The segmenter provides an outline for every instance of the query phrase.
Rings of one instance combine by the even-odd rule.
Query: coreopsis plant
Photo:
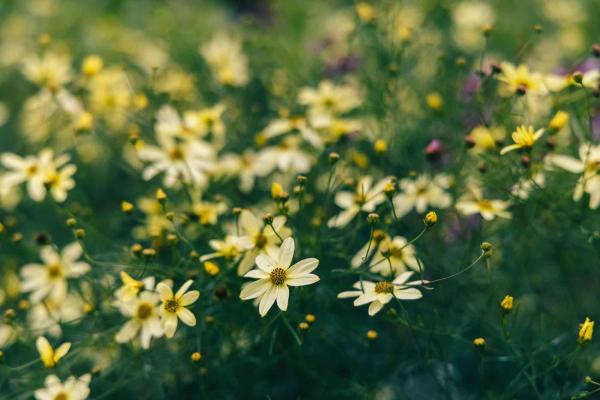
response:
[[[592,399],[600,393],[600,346],[593,333],[597,316],[598,256],[600,249],[600,33],[597,3],[583,0],[504,2],[486,0],[426,1],[247,1],[243,2],[22,0],[0,2],[0,399],[46,400],[199,398],[206,399]]]

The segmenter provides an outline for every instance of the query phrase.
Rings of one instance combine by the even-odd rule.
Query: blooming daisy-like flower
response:
[[[246,56],[243,54],[241,41],[229,35],[223,33],[219,33],[208,42],[200,47],[199,51],[211,69],[218,81],[225,85],[238,86],[244,86],[248,81],[248,69]]]
[[[500,89],[504,94],[511,95],[517,93],[543,93],[545,89],[542,75],[531,71],[526,65],[515,66],[507,62],[501,64],[502,71],[496,78],[505,85]]]
[[[72,76],[71,65],[71,61],[69,56],[65,54],[61,54],[54,52],[48,52],[41,56],[31,56],[24,60],[23,67],[23,74],[28,80],[42,86],[47,87],[50,91],[55,91],[63,85],[71,80]]]
[[[245,251],[252,248],[252,240],[247,236],[241,236],[227,235],[224,240],[209,240],[209,246],[216,251],[215,252],[204,255],[199,259],[202,262],[215,258],[223,257],[228,261],[233,261]]]
[[[326,80],[319,83],[319,85],[317,89],[306,87],[301,89],[298,98],[300,104],[309,106],[309,113],[312,115],[338,115],[350,111],[360,105],[362,100],[360,95],[355,87],[351,85],[334,85],[330,80]]]
[[[160,299],[159,294],[147,291],[143,291],[139,296],[128,302],[123,303],[119,305],[120,311],[125,316],[131,317],[119,331],[115,336],[115,340],[119,343],[124,343],[132,340],[139,334],[142,348],[147,349],[149,348],[152,337],[159,338],[164,334],[159,316],[158,303]]]
[[[35,391],[34,395],[37,400],[83,400],[87,399],[90,393],[89,384],[91,380],[91,374],[86,374],[78,377],[70,376],[63,384],[56,375],[49,375],[44,382],[44,388]]]
[[[457,201],[456,205],[456,209],[464,215],[470,215],[479,214],[486,220],[492,220],[496,217],[507,218],[507,219],[511,218],[511,213],[506,210],[510,205],[509,201],[484,199],[481,190],[477,185],[469,185],[470,192],[466,194]]]
[[[397,275],[404,272],[409,268],[416,271],[419,271],[419,262],[416,257],[415,252],[415,247],[411,244],[407,245],[407,239],[401,236],[397,236],[392,238],[387,237],[382,240],[379,246],[377,254],[372,258],[369,269],[371,272],[375,272],[384,276]],[[421,268],[424,266],[421,261]]]
[[[389,178],[382,179],[377,184],[373,185],[373,179],[369,176],[365,176],[358,181],[354,193],[346,191],[338,192],[335,197],[335,204],[344,210],[328,221],[328,227],[343,228],[361,211],[369,213],[374,211],[377,206],[385,201],[385,195],[383,191],[384,186],[389,182]]]
[[[576,201],[581,200],[584,192],[589,194],[590,198],[589,205],[590,209],[596,209],[600,204],[600,176],[598,173],[600,170],[600,145],[593,145],[589,143],[582,143],[578,150],[579,159],[570,156],[558,154],[551,154],[547,156],[545,161],[553,165],[575,174],[581,174],[574,191],[573,198]]]
[[[36,346],[38,351],[40,355],[40,359],[43,363],[46,368],[54,368],[57,364],[59,360],[67,354],[71,346],[71,343],[67,342],[60,345],[56,350],[52,348],[49,342],[44,336],[39,336],[36,341]]]
[[[354,290],[339,293],[337,297],[341,299],[356,297],[354,304],[356,307],[370,303],[368,310],[370,316],[377,314],[382,308],[394,298],[401,300],[414,300],[422,298],[422,293],[415,286],[425,283],[421,281],[406,282],[414,272],[409,270],[399,275],[392,281],[385,281],[373,282],[364,280],[356,282],[353,286]]]
[[[543,128],[536,131],[533,130],[535,129],[531,126],[520,125],[512,134],[512,138],[515,144],[504,147],[500,152],[501,155],[508,153],[508,152],[520,149],[531,149],[536,141],[545,133]]]
[[[434,176],[433,178],[426,174],[418,176],[415,180],[406,178],[399,181],[399,186],[400,192],[392,199],[397,217],[399,218],[407,214],[414,208],[418,213],[422,213],[433,207],[443,209],[449,207],[452,201],[451,197],[446,191],[450,186],[451,179],[447,175],[441,174]]]
[[[81,256],[83,250],[78,242],[73,242],[65,247],[59,254],[53,246],[44,246],[40,252],[40,257],[45,264],[39,264],[35,263],[25,265],[21,270],[21,276],[23,280],[21,289],[25,292],[31,292],[31,301],[36,303],[46,298],[61,303],[66,297],[68,288],[67,279],[79,277],[90,270],[90,265],[84,262],[77,261]]]
[[[188,279],[175,294],[169,286],[162,282],[157,285],[157,291],[160,295],[162,303],[160,311],[162,327],[167,338],[172,338],[175,333],[179,319],[188,326],[196,326],[196,319],[193,313],[185,307],[195,303],[201,293],[197,290],[187,291],[194,281]]]
[[[141,290],[145,288],[151,291],[154,287],[154,277],[148,277],[142,280],[137,280],[133,278],[127,273],[124,271],[120,271],[120,277],[123,284],[115,293],[117,300],[122,302],[126,302],[131,300],[135,298]]]
[[[287,172],[302,173],[308,172],[311,166],[311,157],[304,151],[300,147],[300,138],[295,136],[289,136],[282,139],[280,143],[274,146],[266,147],[259,152],[253,166],[256,175],[261,176],[265,176],[277,169],[278,170],[285,173]]]
[[[258,298],[260,316],[264,317],[275,302],[281,310],[286,311],[288,306],[289,294],[289,286],[305,286],[319,281],[319,277],[311,273],[318,265],[319,261],[315,258],[309,258],[298,261],[290,267],[293,258],[295,247],[294,239],[290,237],[284,240],[280,247],[278,256],[276,259],[266,254],[259,254],[255,261],[258,268],[247,273],[244,277],[258,279],[243,286],[240,297],[243,301]]]
[[[272,257],[276,256],[279,248],[278,244],[280,241],[277,235],[284,239],[291,235],[291,231],[285,227],[286,218],[283,216],[275,216],[272,223],[272,227],[261,222],[251,211],[244,209],[240,215],[239,225],[242,230],[252,241],[252,246],[244,255],[238,267],[238,275],[243,275],[249,271],[254,264],[257,255],[263,253]]]
[[[166,135],[157,135],[158,146],[144,144],[137,154],[141,160],[151,164],[144,169],[142,176],[144,180],[149,180],[160,173],[164,173],[164,183],[166,187],[173,187],[178,181],[182,181],[193,184],[200,187],[207,183],[207,178],[206,173],[213,168],[214,151],[208,144],[196,139],[192,139],[182,142]]]

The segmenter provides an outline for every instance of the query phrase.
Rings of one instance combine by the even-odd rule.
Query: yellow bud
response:
[[[306,322],[310,323],[311,324],[315,322],[316,321],[316,317],[312,314],[307,314],[305,317]]]
[[[367,337],[369,340],[373,340],[377,339],[378,335],[378,333],[374,330],[369,330],[367,333]]]
[[[151,258],[155,256],[156,254],[156,250],[152,248],[146,248],[142,250],[142,255],[147,258]]]
[[[138,243],[131,245],[131,251],[136,255],[141,253],[143,249],[142,245]]]
[[[423,221],[426,227],[430,227],[434,226],[437,222],[438,219],[437,214],[435,211],[431,211],[427,213],[424,218]]]
[[[285,193],[286,193],[283,188],[279,183],[275,182],[271,185],[271,192],[272,198],[276,200],[281,199],[282,195]]]
[[[209,261],[207,261],[203,263],[203,265],[204,269],[207,274],[211,276],[215,276],[219,274],[220,270],[220,269],[217,264],[214,263]]]
[[[579,325],[579,329],[578,340],[580,344],[584,344],[592,340],[593,331],[594,325],[594,321],[591,321],[587,316],[585,320],[582,324]]]
[[[83,132],[90,131],[93,129],[94,121],[94,115],[87,111],[80,114],[75,121],[74,126],[77,131]]]
[[[134,106],[137,110],[141,110],[145,109],[148,105],[148,98],[143,94],[139,94],[134,96],[133,101]]]
[[[303,330],[307,330],[309,328],[309,324],[306,322],[300,322],[298,325],[299,329]]]
[[[102,58],[96,55],[91,55],[86,57],[83,61],[81,71],[82,69],[83,74],[89,77],[96,75],[103,67],[103,62]]]
[[[372,5],[369,4],[365,2],[359,2],[356,6],[356,12],[359,18],[362,22],[371,22],[375,17],[375,11]]]
[[[473,345],[477,347],[481,347],[485,346],[486,342],[484,338],[480,337],[473,339]]]
[[[93,305],[89,303],[84,303],[83,305],[83,309],[84,313],[88,314],[92,312],[94,309]]]
[[[383,153],[387,152],[388,148],[387,143],[382,139],[377,139],[374,143],[374,151],[379,154],[383,154]]]
[[[431,92],[433,93],[428,94],[426,98],[426,102],[428,107],[432,110],[437,111],[441,110],[443,103],[443,102],[442,98],[440,94],[436,92]]]
[[[133,212],[134,208],[133,204],[130,203],[126,201],[123,201],[121,204],[121,211],[127,214],[131,214]]]
[[[500,303],[500,307],[506,312],[510,312],[511,311],[513,307],[513,303],[514,299],[512,296],[508,295],[506,295],[502,300]]]
[[[167,195],[162,188],[158,188],[156,192],[156,200],[163,204],[165,203],[167,199]]]
[[[191,360],[194,362],[199,362],[202,358],[202,356],[200,352],[193,352],[191,356]]]
[[[549,128],[552,129],[556,130],[560,130],[566,126],[569,121],[569,115],[567,112],[563,111],[558,111],[553,117],[550,122],[549,124]]]

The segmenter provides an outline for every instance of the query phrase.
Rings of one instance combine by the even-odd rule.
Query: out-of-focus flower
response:
[[[564,128],[568,123],[570,118],[569,113],[561,110],[560,110],[556,112],[556,113],[553,117],[549,123],[548,127],[554,131],[558,131]]]
[[[68,288],[67,279],[79,277],[87,272],[91,269],[90,265],[81,261],[76,261],[81,257],[83,250],[78,242],[73,242],[65,247],[60,253],[52,246],[44,246],[40,252],[40,257],[45,264],[39,264],[35,263],[25,265],[21,270],[21,277],[23,278],[22,289],[25,292],[31,292],[31,301],[36,303],[48,297],[52,300],[61,303],[66,297]]]
[[[588,342],[592,340],[593,331],[594,327],[594,321],[590,320],[590,318],[586,317],[585,320],[579,327],[578,339],[579,343],[583,344]]]
[[[505,154],[512,151],[520,149],[531,149],[537,140],[543,135],[545,131],[543,128],[536,131],[534,131],[534,127],[522,125],[517,127],[515,131],[512,133],[512,137],[514,144],[504,147],[500,152],[501,155]]]
[[[373,282],[364,280],[356,282],[353,286],[354,290],[339,293],[337,297],[341,299],[356,297],[354,304],[356,307],[370,303],[368,310],[368,314],[372,316],[376,314],[388,303],[395,298],[399,300],[416,300],[422,297],[420,290],[414,287],[423,283],[422,281],[417,281],[407,282],[413,273],[411,270],[398,275],[392,282],[386,281]]]
[[[300,138],[291,136],[285,138],[277,145],[265,148],[258,153],[256,159],[253,164],[255,174],[259,176],[265,176],[277,169],[282,172],[306,173],[310,168],[313,159],[307,153],[300,149]]]
[[[238,267],[238,275],[242,276],[250,270],[253,265],[258,254],[265,254],[275,258],[279,250],[279,239],[277,235],[283,239],[288,238],[291,234],[291,230],[285,226],[286,220],[285,216],[274,216],[271,226],[265,225],[249,210],[242,210],[239,221],[239,225],[243,233],[251,239],[253,247],[246,251]]]
[[[412,244],[408,244],[408,241],[403,236],[396,236],[392,238],[386,237],[379,243],[378,251],[371,261],[369,271],[378,273],[384,276],[396,276],[407,271],[408,268],[417,271],[423,268],[423,263],[419,260],[417,260],[415,248]]]
[[[309,258],[298,261],[290,267],[295,250],[294,239],[290,237],[284,240],[280,247],[277,259],[265,254],[259,254],[255,261],[258,268],[247,273],[244,277],[258,279],[243,286],[240,296],[242,300],[259,298],[259,314],[264,317],[275,302],[282,311],[287,311],[289,296],[289,286],[304,286],[319,282],[319,277],[311,272],[318,267],[319,261],[315,258]]]
[[[466,139],[469,145],[472,145],[473,152],[479,154],[489,150],[494,149],[497,145],[497,141],[503,140],[505,135],[504,129],[500,127],[488,127],[480,125],[472,129]]]
[[[127,302],[135,298],[142,289],[152,290],[154,287],[154,277],[148,277],[142,280],[138,280],[133,278],[128,274],[124,271],[120,271],[120,277],[123,284],[115,293],[117,300],[121,302]]]
[[[159,317],[158,303],[160,299],[159,295],[148,291],[144,291],[137,297],[130,301],[118,304],[121,313],[130,318],[115,336],[115,340],[119,343],[124,343],[133,340],[139,333],[141,346],[145,349],[149,348],[152,337],[159,338],[164,334]]]
[[[397,217],[399,218],[407,214],[414,208],[419,214],[424,212],[430,208],[438,208],[443,209],[449,207],[452,201],[451,196],[445,191],[450,187],[451,179],[448,175],[440,174],[433,177],[425,174],[419,176],[415,179],[405,178],[399,181],[400,192],[393,199],[393,203]]]
[[[484,43],[484,29],[494,24],[495,20],[495,12],[491,5],[478,1],[469,1],[467,2],[461,2],[454,8],[452,13],[453,29],[453,40],[463,49],[469,51],[475,51],[482,47]]]
[[[307,87],[301,89],[298,98],[299,103],[309,107],[309,114],[313,116],[333,116],[342,114],[352,110],[361,104],[362,98],[357,89],[352,85],[335,85],[330,81],[326,80],[321,82],[316,89]]]
[[[44,336],[39,336],[36,341],[36,346],[38,351],[40,355],[40,359],[43,363],[46,368],[54,368],[57,364],[59,360],[67,354],[71,346],[70,342],[62,343],[57,349],[53,349],[49,342]]]
[[[194,281],[188,279],[175,294],[169,286],[162,282],[158,284],[156,289],[160,296],[162,303],[160,311],[162,326],[165,332],[166,338],[172,338],[175,333],[179,319],[188,326],[196,326],[196,319],[193,313],[185,307],[195,303],[201,293],[197,290],[187,291]]]
[[[475,214],[479,214],[486,220],[492,220],[496,217],[505,218],[511,218],[511,214],[507,210],[511,203],[507,201],[485,199],[479,187],[473,184],[469,188],[469,192],[459,199],[456,204],[456,209],[464,215],[468,216]]]
[[[502,72],[497,77],[498,80],[504,84],[500,88],[501,94],[506,95],[533,93],[535,94],[544,93],[546,89],[544,83],[543,76],[539,73],[531,72],[528,66],[524,65],[515,66],[507,62],[502,62],[501,67]]]
[[[559,75],[555,74],[545,75],[545,84],[548,89],[553,92],[559,92],[570,86],[580,86],[592,89],[598,89],[598,85],[600,84],[600,69],[597,68],[582,72],[579,72],[579,76],[576,78],[581,82],[577,82],[574,74]]]
[[[45,87],[51,91],[55,91],[67,83],[72,79],[71,62],[70,57],[65,54],[61,54],[53,52],[47,52],[40,56],[32,55],[24,60],[23,65],[23,73],[27,79],[41,86]]]
[[[385,201],[385,195],[383,191],[384,186],[388,183],[389,178],[382,179],[374,185],[372,177],[366,176],[358,181],[355,188],[355,192],[342,191],[337,193],[335,197],[335,204],[343,210],[337,215],[331,218],[328,222],[328,227],[343,228],[361,211],[369,213],[374,211],[377,206]]]
[[[55,375],[51,375],[47,376],[44,382],[45,387],[34,392],[34,395],[37,400],[83,400],[87,399],[90,393],[89,384],[91,380],[91,374],[86,374],[79,377],[70,376],[64,383]]]
[[[223,257],[228,261],[232,261],[236,259],[245,251],[251,249],[253,245],[250,237],[246,236],[239,236],[227,235],[224,240],[210,240],[209,243],[210,247],[216,251],[209,254],[203,255],[200,259],[201,262],[216,258]]]
[[[242,51],[242,42],[224,33],[219,33],[208,42],[204,44],[200,47],[199,51],[211,68],[214,75],[219,82],[225,85],[238,86],[244,86],[248,81],[248,70],[246,57]]]

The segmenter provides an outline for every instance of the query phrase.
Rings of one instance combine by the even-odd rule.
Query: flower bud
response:
[[[134,208],[133,204],[126,201],[123,201],[121,204],[121,211],[126,214],[130,214],[133,212]]]
[[[298,328],[301,330],[307,330],[309,329],[309,325],[308,323],[303,321],[298,324]]]
[[[197,363],[198,362],[202,359],[202,356],[200,352],[195,352],[191,354],[191,359],[192,361]]]
[[[473,345],[479,348],[481,348],[485,346],[486,342],[484,338],[480,337],[473,339]]]
[[[377,339],[378,335],[378,333],[374,330],[369,330],[366,335],[368,339],[372,341]]]
[[[512,296],[508,295],[506,295],[502,300],[499,305],[502,310],[507,313],[511,311],[513,307],[514,298]]]
[[[157,201],[162,204],[164,204],[165,203],[167,199],[167,195],[162,188],[158,188],[155,195]]]
[[[332,165],[336,164],[339,160],[340,159],[340,155],[339,154],[335,152],[331,152],[329,155],[329,161]]]
[[[379,214],[375,213],[369,213],[367,217],[367,219],[368,223],[373,224],[379,222],[380,218]]]
[[[436,212],[434,211],[429,211],[425,216],[423,220],[425,226],[428,227],[433,227],[437,222],[438,217]]]

